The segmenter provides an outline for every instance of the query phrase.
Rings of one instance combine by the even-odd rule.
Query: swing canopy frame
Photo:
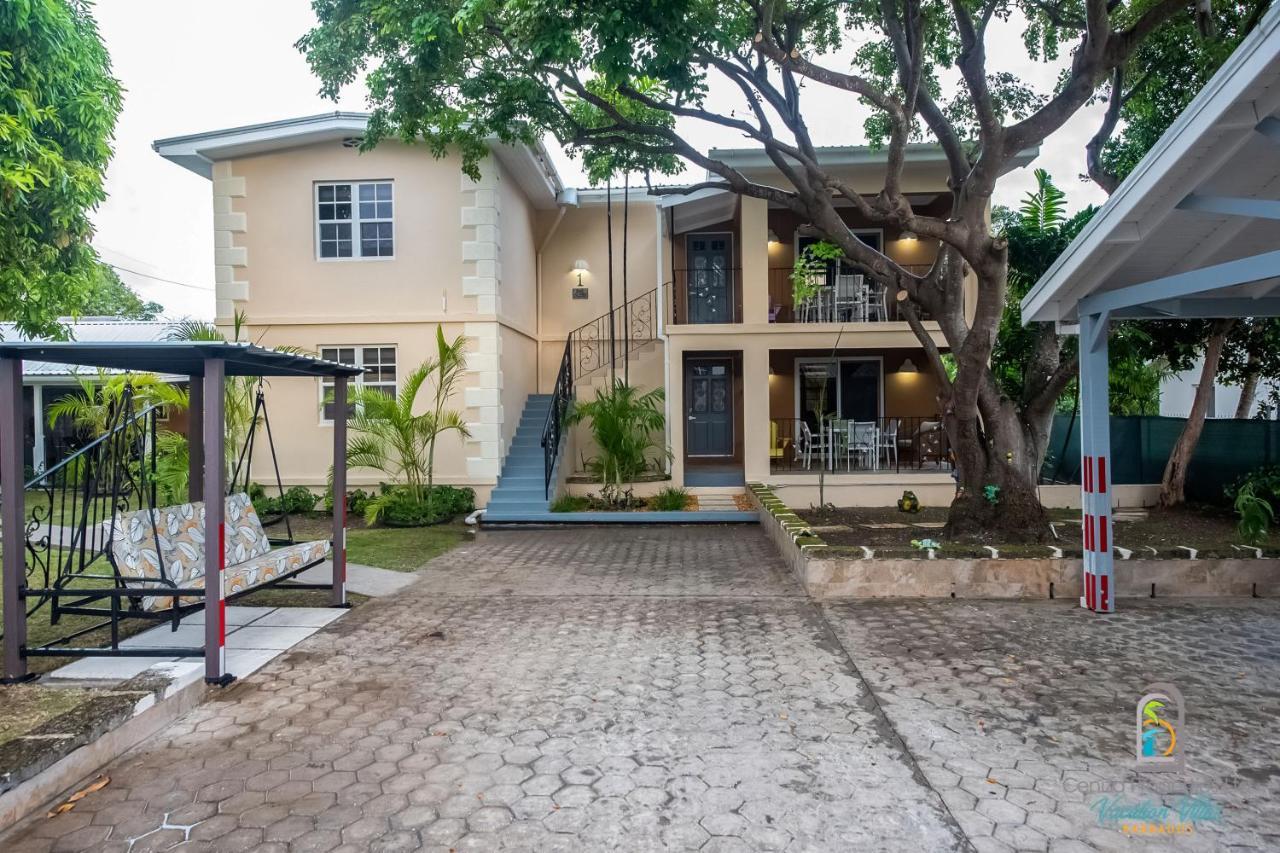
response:
[[[1,684],[27,680],[30,657],[61,655],[124,655],[203,656],[207,682],[225,685],[234,680],[226,665],[226,600],[270,585],[330,590],[332,606],[346,607],[346,500],[334,499],[332,541],[294,544],[286,515],[287,540],[268,539],[247,496],[237,490],[242,479],[246,491],[260,422],[264,428],[278,488],[283,489],[260,381],[247,440],[232,458],[233,473],[227,477],[224,386],[228,377],[332,379],[336,410],[346,411],[349,381],[363,372],[359,367],[240,342],[162,341],[96,343],[0,341],[0,548],[3,552],[4,662]],[[156,506],[156,408],[136,411],[129,386],[103,435],[24,487],[22,365],[27,361],[189,378],[188,503],[167,507]],[[183,615],[202,608],[206,615],[203,648],[125,648],[119,642],[119,621],[127,616],[172,621],[175,631]],[[62,638],[63,647],[28,647],[27,617],[49,601],[54,622],[60,613],[105,615],[109,621]],[[346,418],[336,418],[333,427],[333,494],[346,494]],[[110,648],[73,648],[69,641],[107,624],[111,629]],[[303,584],[288,580],[323,561],[331,553],[331,582]],[[49,508],[27,519],[25,497],[31,486],[49,491]],[[181,558],[200,569],[183,577],[180,566],[164,567],[181,552]],[[94,574],[87,568],[101,559],[112,567],[109,574]],[[150,559],[147,573],[130,563]],[[62,503],[55,518],[54,483]],[[175,525],[184,526],[187,537],[174,535]],[[36,569],[43,553],[43,584]],[[135,542],[125,541],[131,524]]]

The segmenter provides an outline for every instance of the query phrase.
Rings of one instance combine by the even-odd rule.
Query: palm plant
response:
[[[79,430],[93,437],[101,435],[109,429],[123,400],[126,388],[132,388],[133,399],[139,410],[154,405],[161,405],[175,409],[185,409],[189,403],[186,390],[170,384],[153,374],[110,374],[100,368],[94,377],[76,373],[77,391],[60,398],[48,406],[47,415],[50,428],[61,419],[67,419]]]
[[[354,468],[368,468],[382,472],[399,485],[401,492],[417,503],[425,503],[431,516],[436,440],[446,432],[456,432],[464,438],[471,436],[461,414],[446,408],[449,399],[457,392],[465,367],[465,339],[460,337],[449,343],[437,327],[437,356],[422,363],[408,375],[402,389],[394,396],[380,389],[358,386],[352,389],[349,399],[351,410],[349,428],[353,434],[347,444],[347,464]],[[370,523],[376,522],[396,495],[388,491],[367,504],[366,517]],[[418,394],[427,380],[433,380],[435,390],[427,412],[416,414]]]
[[[229,465],[233,465],[236,456],[243,445],[254,419],[256,378],[252,377],[226,377],[224,384],[224,418],[226,433],[225,447]],[[232,326],[233,337],[229,339],[222,331],[212,324],[190,319],[178,322],[171,327],[167,336],[170,340],[220,342],[228,341],[241,342],[247,322],[247,316],[242,312],[236,312]],[[280,348],[284,351],[297,351],[296,348]]]
[[[600,453],[586,462],[588,470],[600,483],[620,490],[623,484],[652,469],[661,470],[663,460],[671,456],[659,439],[665,423],[662,405],[665,393],[659,388],[642,394],[634,387],[615,379],[611,387],[599,391],[593,401],[573,404],[565,420],[570,426],[590,419],[592,434]]]

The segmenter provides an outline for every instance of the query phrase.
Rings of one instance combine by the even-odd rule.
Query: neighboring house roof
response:
[[[888,151],[884,146],[861,145],[857,146],[816,146],[818,163],[828,168],[880,165],[887,163]],[[712,148],[707,155],[736,169],[772,169],[776,166],[761,146],[749,148]],[[935,143],[915,143],[906,145],[906,163],[945,163],[947,158],[941,146]],[[1019,152],[1007,165],[1006,171],[1025,166],[1032,162],[1039,154],[1039,147],[1032,147]]]
[[[76,320],[66,320],[71,332],[71,339],[80,342],[105,343],[165,340],[174,323],[166,321],[134,321],[100,317],[87,317]],[[73,366],[40,361],[23,361],[23,373],[25,377],[69,377],[77,370]],[[0,348],[7,342],[34,340],[21,334],[13,323],[0,323]]]
[[[367,128],[369,113],[336,111],[335,112],[217,130],[156,140],[152,146],[161,156],[207,179],[212,178],[212,164],[218,161],[332,141],[354,144]],[[564,186],[544,146],[540,143],[533,145],[508,145],[495,139],[490,142],[492,152],[509,169],[535,206],[541,208],[553,208]]]
[[[1280,240],[1280,142],[1280,7],[1274,5],[1022,301],[1023,321],[1076,321],[1081,299],[1093,299],[1089,314],[1105,308],[1112,316],[1193,317],[1270,316],[1280,312],[1280,256],[1269,258]]]

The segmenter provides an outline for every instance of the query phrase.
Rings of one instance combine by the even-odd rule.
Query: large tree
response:
[[[65,306],[84,303],[99,277],[98,261],[89,243],[92,231],[87,213],[105,198],[103,178],[111,153],[110,140],[121,105],[120,84],[110,75],[109,60],[86,2],[79,0],[6,0],[0,3],[0,319],[12,320],[27,335],[60,336],[66,332],[58,320]]]
[[[112,267],[104,263],[99,263],[96,277],[85,294],[75,294],[84,297],[77,303],[64,305],[61,311],[63,315],[77,317],[97,316],[133,320],[155,320],[163,310],[163,306],[156,302],[142,299],[134,290],[124,283]]]
[[[1020,153],[1043,143],[1083,107],[1148,38],[1193,13],[1188,0],[850,0],[673,0],[659,3],[622,0],[312,0],[319,24],[298,43],[331,97],[365,71],[374,112],[365,145],[392,133],[409,142],[423,137],[434,150],[458,149],[473,176],[488,137],[531,142],[549,131],[569,147],[625,146],[642,153],[676,155],[713,176],[705,184],[781,205],[812,225],[894,294],[932,364],[957,465],[958,491],[947,526],[950,537],[994,531],[1015,537],[1042,536],[1047,525],[1035,487],[1056,400],[1075,374],[1051,328],[1039,336],[1026,372],[1036,393],[1017,401],[1003,394],[988,364],[1007,297],[1008,247],[987,224],[992,192]],[[808,125],[812,110],[854,112],[869,107],[868,133],[884,144],[887,168],[880,192],[868,196],[825,167]],[[1071,57],[1055,85],[1045,92],[987,65],[987,42],[992,22],[1017,17],[1025,22],[1027,60],[1055,59],[1065,46]],[[933,140],[945,155],[952,199],[944,216],[924,215],[910,206],[903,177],[910,141]],[[867,224],[909,231],[942,244],[929,273],[919,277],[856,238],[837,210],[848,203]],[[689,140],[697,123],[735,132],[763,149],[785,179],[783,187],[758,183]],[[638,121],[601,94],[600,88],[678,119],[675,127]],[[594,104],[610,121],[584,127],[567,107],[576,99]],[[921,316],[935,318],[956,365],[953,380]],[[966,316],[964,277],[971,272],[978,284],[970,321]],[[707,94],[713,86],[737,96],[736,106],[722,108]],[[945,86],[941,69],[958,68],[959,83]],[[852,64],[838,53],[845,44],[860,44]],[[640,92],[639,80],[655,80],[659,94]],[[1006,39],[1000,51],[1019,50]]]

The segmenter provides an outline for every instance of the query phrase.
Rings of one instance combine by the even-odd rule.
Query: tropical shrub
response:
[[[588,497],[565,494],[556,498],[551,504],[550,511],[554,513],[577,512],[585,511],[590,508],[591,501]]]
[[[592,434],[600,454],[586,461],[587,471],[600,483],[620,490],[622,485],[651,470],[662,471],[664,461],[672,454],[665,448],[663,403],[664,393],[661,387],[642,394],[635,388],[615,379],[611,388],[599,391],[594,401],[572,404],[566,418],[567,424],[575,424],[590,420]]]
[[[470,434],[460,412],[445,409],[448,400],[456,393],[465,368],[465,339],[460,336],[450,343],[445,340],[442,327],[437,327],[437,355],[421,364],[410,373],[398,395],[393,396],[380,389],[357,386],[351,390],[350,400],[353,410],[349,425],[352,434],[347,447],[347,462],[350,467],[374,469],[387,475],[397,485],[383,491],[366,505],[365,516],[370,523],[376,522],[389,504],[395,501],[402,518],[408,504],[431,504],[441,493],[433,488],[435,447],[439,436],[451,431],[467,438]],[[430,379],[435,388],[428,412],[415,415],[418,393]],[[432,518],[444,511],[426,507],[422,517]],[[409,502],[397,495],[402,490],[408,494]]]
[[[649,508],[655,511],[684,511],[688,505],[690,496],[686,489],[675,487],[665,487],[657,494],[649,499],[648,504]]]
[[[1256,545],[1266,539],[1270,525],[1274,519],[1274,508],[1280,504],[1280,466],[1266,466],[1247,473],[1223,490],[1239,516],[1238,530],[1243,540],[1250,544]]]
[[[392,527],[412,527],[429,525],[448,520],[459,514],[474,511],[474,493],[473,489],[448,486],[435,486],[424,498],[419,498],[405,488],[395,487],[378,497],[378,517],[382,523]]]

